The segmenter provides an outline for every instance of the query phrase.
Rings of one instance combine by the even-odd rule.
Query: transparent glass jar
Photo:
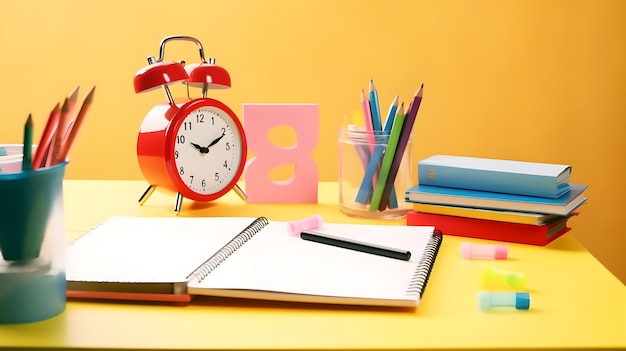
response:
[[[405,201],[405,191],[413,185],[412,174],[411,143],[412,139],[410,135],[405,149],[398,148],[396,153],[401,153],[401,161],[398,167],[385,167],[391,164],[394,154],[387,153],[390,132],[378,131],[369,134],[363,127],[349,126],[341,129],[339,139],[339,203],[341,211],[350,216],[364,218],[403,218],[412,206]]]

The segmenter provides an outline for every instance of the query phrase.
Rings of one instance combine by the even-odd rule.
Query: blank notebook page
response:
[[[315,231],[328,233],[333,235],[410,251],[412,255],[409,262],[346,249],[304,240],[288,234],[286,223],[271,221],[268,225],[221,264],[202,281],[189,283],[189,292],[201,294],[202,288],[225,289],[243,289],[273,291],[298,294],[374,298],[406,298],[406,291],[433,232],[434,227],[386,226],[338,224],[327,223]]]
[[[253,221],[253,218],[212,218],[208,221],[204,218],[186,218],[112,217],[78,239],[67,247],[66,259],[68,280],[83,281],[132,282],[157,282],[166,283],[186,281],[186,277],[209,257]]]

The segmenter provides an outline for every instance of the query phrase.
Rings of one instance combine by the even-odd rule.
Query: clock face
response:
[[[173,135],[173,159],[176,172],[185,187],[197,194],[220,196],[234,186],[241,171],[243,159],[245,152],[245,141],[238,122],[227,112],[217,106],[200,106],[186,113],[182,116],[182,120],[174,125],[175,129],[175,135]]]

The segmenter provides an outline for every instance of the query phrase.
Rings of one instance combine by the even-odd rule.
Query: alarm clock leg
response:
[[[152,194],[156,188],[155,186],[150,185],[143,194],[140,198],[138,202],[139,202],[140,206],[143,205]]]
[[[180,211],[182,204],[183,197],[179,191],[176,196],[175,207],[174,205],[174,210],[177,216],[180,212]]]
[[[236,185],[233,188],[234,192],[244,201],[246,201],[247,197],[244,191],[240,188],[238,184],[234,184]]]

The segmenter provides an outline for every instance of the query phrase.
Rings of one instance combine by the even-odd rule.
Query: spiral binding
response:
[[[421,297],[423,294],[435,261],[437,255],[442,242],[443,236],[441,230],[435,230],[426,247],[424,254],[420,260],[407,289],[406,294],[409,296],[417,296]]]
[[[201,282],[227,258],[261,230],[265,226],[269,223],[268,219],[264,217],[259,217],[252,222],[251,224],[238,234],[207,260],[204,262],[190,274],[185,278],[188,280],[196,279],[198,283]]]

